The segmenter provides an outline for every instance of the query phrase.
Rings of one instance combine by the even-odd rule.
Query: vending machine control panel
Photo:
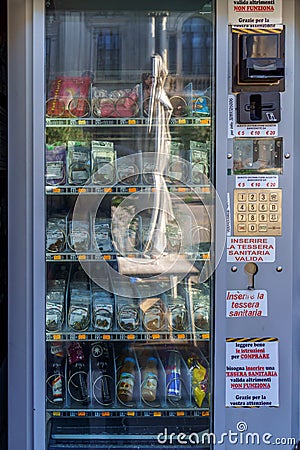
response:
[[[282,193],[281,189],[234,189],[234,235],[269,236],[281,236],[282,232]]]

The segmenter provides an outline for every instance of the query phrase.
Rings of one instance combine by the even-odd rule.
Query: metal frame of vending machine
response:
[[[283,172],[277,178],[276,194],[282,195],[282,234],[270,237],[264,242],[272,247],[274,258],[256,262],[257,267],[245,266],[249,260],[226,261],[230,250],[225,250],[216,270],[215,283],[213,389],[213,423],[211,441],[214,449],[228,449],[241,448],[246,439],[254,439],[254,448],[265,448],[274,438],[299,438],[299,330],[299,316],[297,270],[297,250],[299,246],[296,220],[299,216],[299,206],[293,196],[297,199],[297,171],[300,162],[297,153],[299,109],[295,103],[299,92],[299,57],[296,51],[300,43],[296,30],[300,23],[299,0],[284,0],[282,4],[285,33],[285,88],[280,91],[281,119],[278,125],[278,137],[282,137]],[[9,132],[9,254],[8,258],[9,276],[9,334],[8,389],[9,450],[45,449],[45,326],[45,266],[44,262],[45,234],[44,203],[44,136],[44,6],[41,0],[8,0]],[[233,48],[232,30],[228,23],[228,3],[223,0],[216,0],[216,147],[215,162],[216,188],[227,216],[227,237],[234,237],[234,211],[239,199],[234,202],[237,175],[233,174],[234,136],[227,138],[230,126],[229,99],[238,94],[233,88],[232,52]],[[264,317],[226,317],[226,295],[234,295],[241,290],[251,292],[253,288],[267,293],[267,307],[259,305]],[[249,387],[259,399],[252,399],[252,393],[245,394],[244,377],[255,379],[258,375],[252,374],[263,370],[274,373],[263,378],[275,377],[270,382],[272,390],[271,406],[253,405],[250,402],[264,401],[256,386]],[[272,353],[270,368],[263,364],[263,369],[255,362],[251,370],[236,364],[239,349],[255,349],[256,345],[264,353]],[[224,238],[224,222],[216,220],[216,245],[221,245]],[[242,405],[229,404],[239,400],[235,393],[235,384],[243,393]],[[241,257],[244,243],[240,240],[236,251]],[[253,186],[247,187],[245,194],[257,194]],[[292,441],[281,441],[285,448],[292,448]],[[226,356],[234,362],[226,371]],[[269,193],[266,186],[261,194]],[[252,130],[259,129],[255,123]],[[259,447],[255,443],[260,439]]]

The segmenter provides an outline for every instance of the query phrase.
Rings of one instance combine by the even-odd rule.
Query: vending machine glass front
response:
[[[46,272],[45,325],[47,450],[74,449],[143,449],[209,447],[208,435],[212,430],[213,269],[215,264],[214,237],[214,34],[214,2],[188,0],[179,6],[165,0],[155,7],[152,2],[142,2],[140,8],[112,1],[99,6],[102,2],[90,1],[46,1],[45,84],[45,136]]]

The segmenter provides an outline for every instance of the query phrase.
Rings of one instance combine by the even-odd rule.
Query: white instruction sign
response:
[[[275,237],[232,237],[227,237],[227,262],[275,262]]]
[[[278,340],[275,338],[241,338],[243,339],[228,338],[226,341],[226,407],[253,407],[266,406],[270,407],[279,406],[279,375],[278,352]]]
[[[278,188],[278,175],[237,175],[235,179],[236,179],[236,188]]]
[[[231,25],[243,27],[270,27],[277,24],[282,24],[282,0],[228,0],[228,16],[229,24]]]
[[[268,315],[267,308],[267,291],[263,290],[252,290],[228,290],[226,293],[226,317],[231,317],[235,318],[242,317],[259,317]]]

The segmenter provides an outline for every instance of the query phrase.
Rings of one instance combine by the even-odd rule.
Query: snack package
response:
[[[73,77],[61,76],[52,81],[48,98],[46,105],[46,115],[49,117],[86,117],[90,112],[90,105],[88,100],[91,81],[91,77]]]
[[[80,281],[72,281],[70,284],[70,301],[68,317],[68,325],[72,330],[77,331],[85,331],[89,328],[90,322],[90,293],[89,286],[87,283]]]
[[[193,317],[195,328],[200,331],[209,331],[210,313],[210,296],[208,290],[204,289],[200,290],[196,288],[190,288],[190,295],[192,300],[193,308]]]
[[[203,182],[203,174],[208,176],[208,158],[210,147],[208,142],[204,143],[195,141],[190,141],[190,160],[192,164],[192,182],[199,183]]]
[[[53,253],[60,253],[64,251],[66,247],[66,216],[56,216],[49,217],[47,222],[46,237],[46,251]]]
[[[46,144],[46,185],[64,185],[66,182],[66,143],[55,143],[53,144]]]
[[[142,318],[143,326],[145,330],[154,332],[162,330],[165,326],[165,306],[163,300],[159,297],[151,297],[142,300],[141,304],[142,314]]]
[[[108,91],[95,85],[92,89],[92,109],[94,117],[105,118],[126,118],[135,117],[139,111],[138,99],[139,97],[138,93],[139,87],[138,85],[131,89],[123,89]]]
[[[119,328],[124,331],[134,331],[138,329],[139,325],[139,308],[137,299],[133,298],[122,297],[118,296],[116,300],[117,304],[117,320]]]
[[[114,165],[116,157],[116,153],[114,149],[114,145],[113,142],[103,141],[92,141],[91,157],[92,173],[92,181],[94,184],[105,185],[113,183],[115,176],[115,169]]]
[[[67,163],[68,181],[69,185],[83,185],[89,180],[90,176],[90,147],[88,142],[80,141],[68,141]]]
[[[111,225],[110,220],[101,219],[97,217],[96,216],[94,223],[94,228],[93,232],[94,240],[94,244],[95,248],[100,250],[102,252],[108,252],[112,251],[111,230]]]
[[[66,284],[64,279],[60,279],[58,280],[50,280],[48,283],[46,297],[46,330],[49,332],[57,332],[62,330],[62,326],[64,321],[64,308],[65,294],[65,290]]]
[[[171,330],[176,331],[183,331],[187,329],[188,319],[186,305],[184,298],[177,296],[177,298],[170,297],[168,299],[168,316],[169,326]]]
[[[135,160],[135,157],[129,155],[125,158],[121,158],[117,162],[117,171],[118,181],[123,184],[128,185],[134,185],[138,183],[139,177],[139,170]]]
[[[208,375],[207,370],[201,363],[198,357],[194,355],[188,358],[188,366],[191,372],[192,376],[192,393],[195,401],[198,407],[200,408],[207,393],[208,389]]]
[[[113,326],[114,312],[114,298],[110,293],[105,291],[101,289],[93,289],[92,298],[92,309],[93,307],[92,313],[93,327],[95,331],[107,331],[111,330]]]
[[[70,220],[68,228],[69,228],[68,233],[68,244],[71,250],[78,252],[84,252],[89,250],[90,246],[90,226],[88,221],[83,219],[84,220]]]

